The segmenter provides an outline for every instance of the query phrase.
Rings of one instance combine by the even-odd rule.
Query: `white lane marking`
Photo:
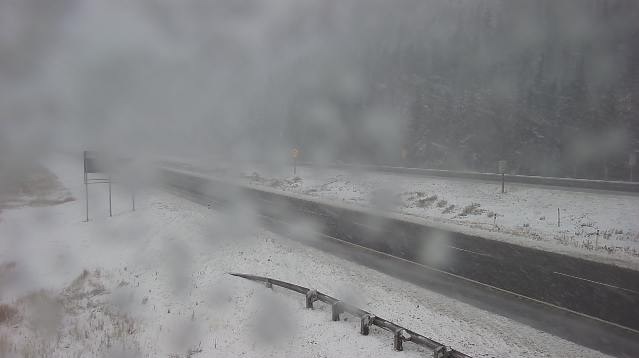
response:
[[[310,232],[313,232],[321,236],[334,240],[344,244],[352,246],[372,252],[414,265],[433,271],[479,285],[534,302],[540,304],[555,308],[562,311],[569,312],[578,316],[597,321],[602,323],[611,325],[621,329],[629,331],[635,334],[639,334],[639,330],[624,326],[620,324],[612,322],[567,308],[543,301],[501,288],[465,277],[445,271],[423,264],[415,262],[399,257],[346,241],[318,232],[310,230]],[[268,219],[279,222],[286,225],[291,225],[285,222],[262,214],[257,214]]]
[[[317,234],[340,242],[349,245],[389,257],[430,270],[457,278],[499,291],[509,294],[557,309],[569,312],[579,316],[594,320],[602,323],[609,324],[622,329],[630,331],[636,334],[639,334],[639,330],[628,327],[596,317],[543,301],[533,298],[488,284],[465,277],[441,270],[435,268],[430,266],[415,262],[399,257],[372,249],[327,235],[320,233]]]
[[[449,245],[445,245],[448,247],[459,251],[466,252],[472,254],[483,256],[494,258],[496,258],[491,255],[477,252]],[[356,224],[356,225],[364,227],[374,231],[380,231],[380,228],[375,227],[365,224],[354,221],[352,223]]]
[[[613,326],[631,332],[635,334],[639,334],[639,330],[628,327],[596,317],[567,308],[543,301],[501,288],[465,277],[445,271],[423,264],[415,262],[399,257],[340,239],[310,229],[309,232],[313,232],[319,235],[339,242],[348,245],[388,257],[429,270],[453,277],[498,291],[508,294],[540,304],[573,314],[582,317]],[[263,214],[258,214],[258,216],[290,226],[291,224]],[[572,278],[583,279],[577,277],[571,276]],[[558,271],[553,273],[561,275]],[[612,286],[618,288],[623,289],[623,288]],[[632,290],[624,289],[633,292]],[[566,276],[570,275],[562,274]],[[597,283],[599,282],[591,281]]]
[[[639,294],[639,291],[634,290],[621,287],[592,280],[576,276],[574,276],[567,274],[559,272],[553,272],[553,274],[569,277],[574,279],[581,280],[592,283],[597,284],[608,287],[621,290],[630,292],[635,294]]]
[[[477,255],[489,257],[494,258],[496,258],[492,256],[492,255],[480,253],[469,250],[456,247],[448,245],[450,246],[447,246],[453,249],[469,253]]]

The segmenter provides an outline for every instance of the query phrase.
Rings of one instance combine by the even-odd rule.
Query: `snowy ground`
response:
[[[0,174],[0,180],[3,184],[0,187],[0,212],[4,209],[18,208],[24,206],[45,206],[59,204],[74,200],[70,192],[66,190],[54,175],[44,167],[37,165],[26,168],[15,168],[17,172],[12,175],[8,175],[5,173]]]
[[[639,270],[639,196],[597,191],[581,191],[517,184],[506,184],[506,193],[501,194],[501,184],[497,183],[418,176],[298,167],[296,175],[292,175],[289,167],[284,171],[244,169],[239,175],[248,184],[267,187],[308,196],[367,207],[380,207],[423,222],[449,229],[550,251],[582,257]],[[229,176],[230,170],[219,170],[212,173]],[[191,168],[205,167],[197,164]]]
[[[239,216],[212,211],[170,194],[151,190],[138,196],[138,210],[131,213],[127,196],[114,186],[114,218],[108,218],[103,190],[97,186],[92,189],[92,222],[83,223],[83,203],[80,199],[53,206],[22,206],[2,211],[0,223],[0,357],[198,357],[256,357],[273,356],[304,357],[347,357],[359,355],[370,357],[416,357],[425,355],[408,342],[404,352],[394,352],[388,332],[374,331],[369,337],[360,336],[355,321],[330,322],[330,309],[319,304],[316,310],[304,310],[302,296],[283,290],[272,291],[256,283],[229,276],[226,272],[245,272],[268,276],[312,287],[339,298],[347,298],[363,308],[477,357],[601,357],[601,354],[520,324],[343,260],[266,231],[254,224],[247,210]],[[75,198],[83,198],[78,168],[58,159],[51,167]],[[50,195],[66,194],[66,189],[52,185]]]

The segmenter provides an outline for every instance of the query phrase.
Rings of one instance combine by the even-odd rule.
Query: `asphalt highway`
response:
[[[190,175],[182,171],[163,170],[163,177],[166,184],[197,201],[212,206],[233,206],[238,198],[251,202],[266,225],[272,230],[286,236],[298,239],[347,259],[364,264],[391,275],[521,322],[602,352],[623,357],[639,357],[639,272],[614,266],[449,231],[444,231],[376,213],[319,202],[248,187],[242,187],[196,174]],[[299,231],[300,225],[308,229]]]

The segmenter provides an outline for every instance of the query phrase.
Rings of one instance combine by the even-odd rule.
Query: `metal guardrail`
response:
[[[236,273],[229,273],[231,275],[254,281],[265,283],[270,289],[274,285],[305,295],[306,308],[312,309],[314,302],[319,301],[323,302],[331,306],[332,316],[332,321],[339,321],[341,313],[348,313],[360,319],[360,333],[363,335],[369,335],[371,326],[376,326],[393,333],[393,346],[396,351],[403,351],[403,342],[411,342],[432,350],[432,358],[471,358],[471,357],[433,340],[361,309],[315,290],[271,278],[253,275]]]
[[[386,166],[363,164],[318,164],[307,162],[301,162],[297,166],[320,167],[338,169],[353,169],[376,172],[381,172],[407,174],[421,176],[428,176],[454,178],[491,181],[502,181],[502,175],[495,173],[488,173],[418,168]],[[639,182],[597,180],[556,177],[548,177],[505,174],[505,182],[514,183],[542,185],[564,187],[614,191],[635,193],[639,193]]]
[[[366,164],[362,164],[298,162],[297,167],[308,167],[338,169],[347,169],[374,172],[380,172],[436,177],[452,178],[489,181],[501,182],[503,175],[496,173],[489,173],[435,169],[431,169],[408,167],[401,167]],[[506,182],[513,183],[539,185],[585,189],[613,191],[625,193],[639,193],[639,181],[613,181],[556,177],[529,176],[523,175],[505,174],[504,178]],[[160,165],[179,165],[183,163],[175,160],[159,160]],[[256,162],[256,165],[265,164]]]

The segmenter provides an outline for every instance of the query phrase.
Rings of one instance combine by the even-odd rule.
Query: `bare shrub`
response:
[[[426,194],[425,192],[418,191],[414,192],[406,192],[402,194],[408,196],[407,200],[411,202],[414,201],[415,201],[426,196]]]
[[[452,213],[455,208],[455,205],[451,204],[442,211],[443,214],[447,214]]]
[[[15,323],[18,317],[18,312],[17,308],[7,304],[0,304],[0,325],[5,324],[10,324]]]
[[[16,264],[16,263],[12,261],[13,262],[4,263],[0,264],[0,275],[2,275],[6,273],[9,273],[15,270]]]
[[[423,208],[431,206],[437,199],[437,195],[433,195],[425,198],[420,199],[416,202],[416,206]]]
[[[17,305],[29,308],[25,312],[25,318],[32,329],[40,334],[54,334],[58,329],[62,321],[64,313],[63,303],[61,299],[44,290],[39,290],[17,300]]]
[[[84,270],[73,282],[60,291],[38,291],[19,298],[14,305],[17,309],[17,317],[13,309],[7,309],[0,305],[1,312],[9,312],[15,322],[10,328],[16,332],[4,337],[0,334],[0,357],[8,356],[3,350],[15,353],[17,357],[84,357],[88,346],[98,356],[140,356],[140,345],[138,341],[139,328],[134,318],[124,313],[106,297],[109,293],[104,287],[103,278],[100,271],[90,271]],[[14,342],[10,340],[14,337],[24,337]]]
[[[0,287],[2,286],[3,282],[9,281],[8,280],[11,275],[15,270],[16,264],[15,262],[8,262],[6,263],[0,263]]]
[[[470,215],[478,215],[486,211],[480,208],[481,205],[478,203],[471,203],[462,209],[462,212],[458,215],[464,217]]]

